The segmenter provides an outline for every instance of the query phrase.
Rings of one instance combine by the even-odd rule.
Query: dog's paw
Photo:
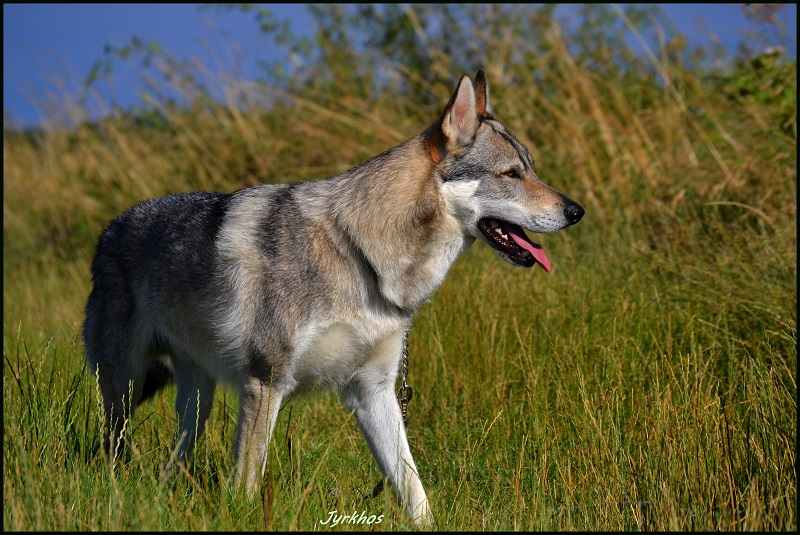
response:
[[[431,528],[434,520],[430,509],[428,500],[426,499],[416,507],[411,514],[412,520],[415,526],[420,529],[427,530]]]

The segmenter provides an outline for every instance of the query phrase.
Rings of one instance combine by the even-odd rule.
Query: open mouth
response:
[[[546,254],[541,246],[531,241],[526,235],[521,227],[509,222],[487,217],[478,220],[478,227],[486,237],[488,242],[502,258],[517,266],[524,267],[531,267],[535,264],[539,265],[548,273],[552,268]]]

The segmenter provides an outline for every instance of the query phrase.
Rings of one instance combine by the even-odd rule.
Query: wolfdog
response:
[[[229,194],[193,191],[142,202],[112,221],[100,236],[92,266],[93,288],[87,303],[83,332],[87,357],[102,392],[106,426],[105,447],[114,457],[123,449],[129,458],[126,424],[137,406],[173,379],[177,384],[177,460],[186,461],[204,428],[218,380],[234,385],[239,389],[239,413],[233,449],[233,479],[244,485],[250,495],[261,485],[266,468],[267,449],[281,403],[291,395],[323,388],[336,389],[356,420],[379,467],[413,522],[426,527],[433,518],[408,442],[394,390],[406,332],[414,314],[442,282],[452,263],[478,238],[515,266],[552,269],[546,253],[523,232],[552,233],[578,222],[584,214],[583,207],[538,179],[529,151],[492,115],[486,76],[480,69],[473,80],[464,74],[438,120],[419,135],[339,175],[320,181],[250,187]]]

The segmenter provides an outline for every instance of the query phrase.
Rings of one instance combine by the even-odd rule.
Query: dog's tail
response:
[[[170,365],[162,359],[155,359],[150,361],[147,369],[142,393],[138,403],[140,403],[154,396],[159,391],[174,381],[174,374]]]

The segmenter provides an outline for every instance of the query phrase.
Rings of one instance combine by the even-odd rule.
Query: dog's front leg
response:
[[[427,498],[410,451],[400,409],[394,391],[395,371],[387,372],[375,366],[365,366],[355,372],[351,380],[342,392],[342,398],[345,405],[355,412],[358,424],[380,469],[396,492],[401,503],[418,526],[427,527],[431,525],[432,519]]]
[[[270,437],[274,428],[281,402],[284,396],[284,391],[276,386],[251,377],[242,387],[240,394],[240,406],[234,447],[235,463],[235,479],[237,483],[244,483],[249,496],[253,496],[261,483],[266,469],[266,462]]]

